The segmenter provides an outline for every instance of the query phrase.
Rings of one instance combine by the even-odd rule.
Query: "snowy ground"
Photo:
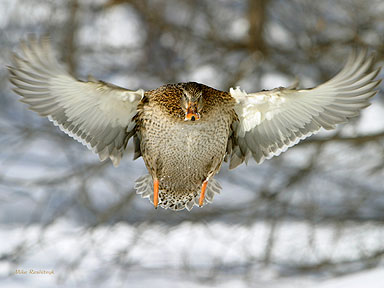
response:
[[[330,280],[330,275],[301,275],[289,270],[290,263],[310,264],[320,260],[339,261],[349,261],[378,249],[384,249],[384,229],[383,225],[350,223],[340,231],[336,225],[323,225],[316,227],[316,236],[309,241],[307,236],[313,232],[313,228],[304,223],[287,222],[281,225],[272,258],[281,265],[271,265],[267,268],[254,262],[263,257],[270,227],[264,222],[257,223],[249,227],[219,223],[196,224],[188,222],[172,227],[156,224],[143,223],[137,226],[122,223],[85,230],[81,227],[67,221],[59,221],[46,230],[43,237],[41,226],[31,226],[25,229],[15,226],[1,225],[0,230],[0,239],[8,239],[1,245],[0,254],[22,244],[25,239],[29,239],[24,262],[17,264],[3,263],[0,267],[2,287],[52,287],[60,283],[64,287],[145,287],[151,287],[155,282],[157,287],[235,287],[350,287],[384,287],[384,268],[379,268],[375,270]],[[39,275],[29,274],[30,269],[37,270],[54,271],[54,274]],[[28,271],[26,275],[15,274],[16,269]]]

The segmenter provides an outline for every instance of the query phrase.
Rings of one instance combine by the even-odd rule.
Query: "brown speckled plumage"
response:
[[[141,140],[140,145],[142,156],[149,171],[153,178],[158,178],[160,183],[160,206],[169,208],[182,209],[188,202],[193,201],[200,192],[203,181],[217,173],[220,167],[226,152],[228,138],[232,122],[237,118],[233,108],[235,102],[229,93],[222,92],[201,84],[191,82],[163,86],[155,90],[147,92],[139,105],[136,121]],[[191,93],[201,93],[203,100],[200,121],[184,121],[184,112],[180,105],[183,89]]]

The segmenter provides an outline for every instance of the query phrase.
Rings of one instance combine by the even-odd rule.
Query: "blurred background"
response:
[[[384,64],[384,2],[380,0],[291,0],[219,0],[215,1],[145,0],[75,0],[61,1],[39,0],[0,0],[0,13],[0,283],[1,287],[182,287],[334,287],[359,287],[384,287],[384,92],[382,83],[371,105],[360,116],[330,132],[323,131],[279,156],[258,165],[252,161],[230,172],[225,164],[216,178],[224,188],[212,204],[200,209],[196,207],[190,212],[176,212],[153,208],[149,201],[135,194],[133,187],[135,179],[147,173],[142,159],[133,161],[131,143],[118,169],[108,161],[100,163],[97,156],[61,132],[48,121],[27,110],[11,90],[6,67],[10,62],[11,51],[19,51],[19,42],[31,35],[50,35],[57,55],[78,78],[85,79],[90,74],[96,78],[132,89],[154,89],[165,83],[196,81],[223,90],[238,86],[250,92],[293,84],[297,76],[303,88],[316,85],[330,78],[342,67],[350,50],[365,48],[376,55],[376,67]],[[16,269],[55,271],[52,275],[15,275]]]

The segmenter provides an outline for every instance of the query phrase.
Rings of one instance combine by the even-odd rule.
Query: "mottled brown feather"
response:
[[[198,83],[191,82],[167,85],[151,91],[146,92],[144,97],[138,105],[138,113],[135,118],[137,130],[137,134],[141,136],[140,151],[146,165],[152,177],[160,180],[160,206],[177,210],[182,209],[197,197],[199,193],[204,180],[215,175],[219,170],[225,155],[228,151],[229,135],[233,132],[231,128],[232,123],[238,119],[233,108],[235,102],[229,93],[223,92]],[[192,94],[201,94],[202,100],[201,119],[194,122],[184,120],[185,112],[181,107],[181,99],[185,90]]]

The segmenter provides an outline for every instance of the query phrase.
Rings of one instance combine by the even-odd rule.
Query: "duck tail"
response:
[[[196,191],[196,196],[184,201],[178,201],[176,204],[173,199],[169,199],[168,194],[161,190],[159,192],[159,206],[165,209],[169,209],[177,211],[185,209],[189,211],[195,206],[199,206],[200,191]],[[154,203],[153,182],[152,176],[148,174],[140,177],[135,181],[135,189],[137,194],[141,195],[142,198],[148,198],[152,204]],[[207,185],[203,206],[207,204],[212,202],[215,194],[219,194],[222,188],[218,181],[212,178],[211,178]]]

